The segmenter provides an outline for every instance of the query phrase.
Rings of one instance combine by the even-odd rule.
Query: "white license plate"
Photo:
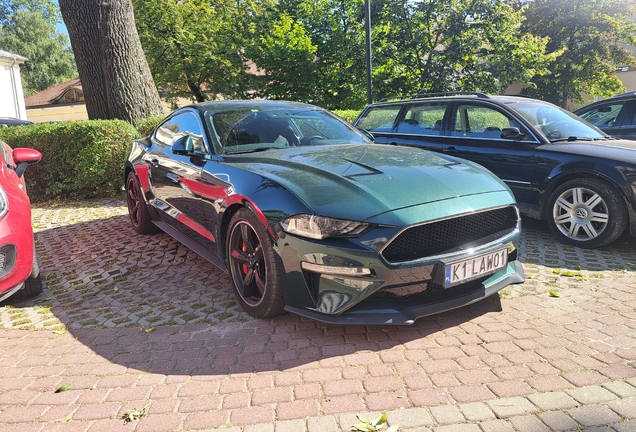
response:
[[[494,273],[507,265],[508,252],[506,248],[498,251],[454,263],[445,264],[445,275],[444,286],[448,287],[454,285],[486,275]]]

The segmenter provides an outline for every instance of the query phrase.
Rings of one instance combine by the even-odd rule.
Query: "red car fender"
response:
[[[136,165],[133,168],[137,177],[139,181],[144,194],[149,193],[151,189],[150,186],[149,173],[149,169],[148,165],[144,164]]]
[[[247,197],[243,195],[238,194],[234,194],[227,197],[225,201],[225,207],[229,207],[235,204],[238,204],[250,208],[254,213],[267,231],[273,240],[275,237],[274,232],[269,224],[267,219],[263,213],[257,205]]]

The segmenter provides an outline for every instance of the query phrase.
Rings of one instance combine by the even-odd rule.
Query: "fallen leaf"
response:
[[[67,391],[71,386],[69,383],[65,383],[57,389],[54,393],[59,393]]]
[[[560,297],[559,293],[556,291],[550,291],[549,294],[552,297],[556,297],[556,298]]]

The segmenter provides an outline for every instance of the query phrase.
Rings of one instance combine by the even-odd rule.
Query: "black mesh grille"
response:
[[[382,253],[385,259],[390,262],[401,262],[414,260],[425,257],[440,254],[500,232],[509,232],[517,226],[517,215],[514,206],[496,209],[412,227],[404,231],[390,242]]]

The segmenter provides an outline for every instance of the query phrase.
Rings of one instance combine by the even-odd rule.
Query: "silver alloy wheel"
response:
[[[592,190],[584,187],[575,187],[562,192],[553,204],[553,219],[556,226],[563,235],[573,240],[580,241],[588,241],[596,238],[603,233],[607,226],[609,221],[609,214],[608,205],[599,194]]]

